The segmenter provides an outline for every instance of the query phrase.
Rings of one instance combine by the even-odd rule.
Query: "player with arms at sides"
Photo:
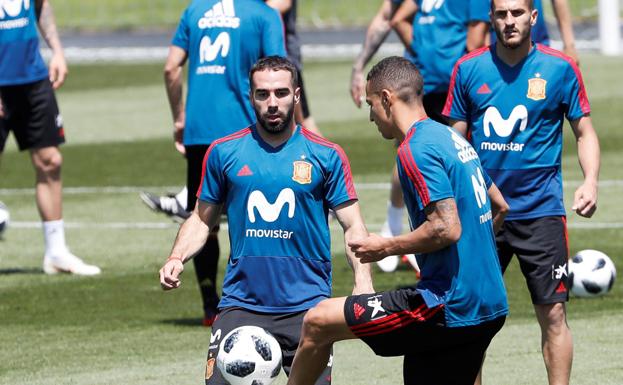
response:
[[[405,57],[414,62],[424,77],[424,107],[429,117],[443,124],[447,124],[447,120],[441,113],[446,97],[451,73],[455,62],[465,53],[485,45],[488,27],[488,9],[486,0],[443,0],[439,1],[419,0],[386,0],[368,28],[366,39],[361,52],[355,61],[351,78],[351,96],[359,107],[364,85],[363,76],[363,69],[388,34],[390,28],[394,28],[405,45],[406,49]],[[382,235],[389,236],[402,234],[403,202],[397,172],[394,168],[387,211],[387,218],[383,226]],[[396,269],[399,262],[398,256],[393,256],[379,261],[379,267],[384,271],[390,272]]]
[[[45,244],[43,269],[46,274],[65,272],[80,275],[98,275],[101,271],[99,267],[87,264],[70,252],[65,241],[64,223],[62,215],[62,181],[61,176],[62,156],[58,146],[65,142],[63,123],[54,93],[64,82],[68,71],[50,2],[46,0],[2,2],[0,11],[0,155],[11,130],[14,134],[20,150],[28,150],[36,175],[36,202],[43,225]],[[40,54],[37,27],[52,52],[48,71]]]
[[[331,274],[330,235],[327,219],[328,210],[333,209],[343,229],[346,242],[367,237],[367,232],[361,217],[348,161],[341,148],[295,124],[293,117],[295,103],[300,99],[296,67],[285,58],[269,57],[258,61],[251,71],[251,97],[258,123],[214,142],[206,153],[201,187],[198,192],[198,205],[192,215],[181,227],[170,256],[160,272],[161,285],[166,291],[180,286],[179,276],[183,269],[183,263],[189,260],[203,244],[211,229],[218,224],[221,210],[226,210],[228,217],[231,254],[223,284],[223,291],[208,353],[206,384],[225,384],[220,372],[214,369],[220,338],[235,328],[244,325],[258,325],[273,334],[283,349],[283,367],[288,372],[299,340],[303,318],[307,310],[331,295]],[[361,263],[347,247],[346,254],[354,273],[355,282],[353,293],[373,292],[369,266]],[[330,384],[330,367],[326,361],[322,364],[324,373],[317,384]]]
[[[568,299],[568,252],[565,209],[563,203],[561,164],[564,117],[568,119],[577,142],[579,162],[584,174],[584,181],[576,191],[571,210],[584,217],[591,217],[596,210],[597,186],[600,162],[600,147],[590,116],[590,108],[581,74],[573,59],[553,49],[531,42],[531,29],[538,15],[531,0],[496,0],[491,3],[491,18],[497,37],[495,44],[465,56],[456,65],[444,113],[451,119],[453,127],[471,140],[482,161],[485,170],[499,187],[512,209],[497,237],[497,246],[502,268],[506,269],[513,255],[517,256],[529,289],[542,336],[542,351],[550,385],[569,384],[573,352],[572,336],[567,324],[565,304]]]
[[[174,140],[177,147],[183,149],[187,162],[187,209],[192,211],[196,203],[196,192],[201,182],[203,157],[212,142],[250,125],[255,121],[253,109],[248,99],[249,85],[248,73],[253,65],[259,58],[274,55],[285,56],[283,29],[279,14],[260,0],[194,0],[184,12],[170,47],[164,71],[165,84],[174,124]],[[195,270],[200,287],[203,304],[205,326],[211,325],[216,314],[219,300],[216,290],[216,277],[218,265],[219,249],[217,234],[218,226],[213,226],[204,246],[193,259]],[[183,68],[188,61],[188,86],[186,102],[183,97]]]
[[[340,340],[360,338],[380,356],[404,356],[403,375],[405,384],[435,384],[472,385],[477,374],[485,351],[492,338],[503,325],[508,309],[506,295],[495,247],[494,228],[500,225],[508,208],[499,191],[481,168],[477,155],[471,145],[452,129],[428,118],[422,104],[423,81],[416,67],[403,57],[389,57],[376,64],[368,75],[366,100],[370,107],[370,117],[384,138],[400,140],[397,159],[403,191],[413,230],[397,237],[387,238],[372,234],[368,238],[349,241],[348,245],[365,264],[388,256],[403,253],[416,253],[421,270],[421,278],[416,285],[403,289],[324,300],[306,314],[300,341],[288,385],[312,384],[320,373],[333,343]]]

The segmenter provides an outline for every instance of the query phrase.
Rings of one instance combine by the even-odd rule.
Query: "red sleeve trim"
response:
[[[400,162],[417,191],[424,207],[430,203],[430,195],[424,179],[416,164],[408,144],[409,140],[415,132],[415,128],[412,128],[409,133],[398,149],[398,156]]]
[[[456,76],[458,72],[459,66],[463,63],[473,58],[481,55],[489,51],[490,47],[486,46],[473,51],[465,55],[458,60],[455,65],[451,77],[448,92],[448,96],[446,102],[442,111],[442,115],[449,116],[451,112],[454,99],[454,91],[456,80]]]

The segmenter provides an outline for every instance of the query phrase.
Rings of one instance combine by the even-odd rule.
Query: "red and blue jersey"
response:
[[[461,237],[457,243],[435,252],[416,255],[421,271],[421,278],[416,288],[422,295],[428,307],[444,305],[447,325],[453,327],[475,325],[507,314],[508,308],[505,289],[496,250],[492,221],[492,213],[487,191],[492,182],[482,168],[475,150],[462,136],[451,128],[429,119],[414,123],[398,150],[398,171],[412,229],[417,228],[427,220],[425,209],[430,203],[449,198],[455,199],[462,230]]]
[[[452,119],[468,122],[468,135],[480,157],[484,168],[500,189],[512,209],[506,219],[513,220],[565,215],[562,188],[561,161],[564,118],[573,121],[590,113],[590,108],[580,71],[572,59],[558,51],[542,45],[534,46],[526,58],[511,68],[497,57],[494,45],[474,52],[462,58],[455,67],[448,97],[443,113]]]
[[[250,125],[255,122],[255,115],[249,99],[250,86],[248,76],[251,68],[260,57],[276,55],[285,57],[285,48],[283,27],[279,13],[260,0],[194,0],[184,12],[172,41],[172,45],[182,48],[188,53],[188,90],[186,102],[186,116],[184,138],[184,145],[205,145]]]
[[[413,38],[411,48],[414,53],[413,62],[418,68],[424,78],[424,93],[443,93],[447,92],[453,67],[457,60],[466,53],[466,44],[468,24],[473,21],[489,22],[489,0],[410,0],[416,2],[418,10],[413,22]]]
[[[0,1],[0,86],[27,84],[48,78],[48,71],[39,51],[39,39],[37,31],[37,23],[34,0],[14,0],[12,1]]]
[[[206,154],[202,184],[197,195],[200,200],[224,206],[228,218],[231,253],[223,285],[223,294],[218,308],[238,306],[255,311],[270,313],[294,312],[308,309],[331,295],[331,272],[330,235],[327,219],[328,209],[357,198],[347,157],[339,146],[313,134],[299,126],[287,142],[274,148],[263,141],[253,126],[213,142]]]

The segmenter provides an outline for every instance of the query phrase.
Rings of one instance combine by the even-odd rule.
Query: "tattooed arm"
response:
[[[364,263],[378,261],[389,255],[400,255],[412,253],[430,253],[447,247],[457,242],[461,235],[462,229],[455,201],[453,197],[430,203],[425,209],[427,220],[412,232],[390,238],[385,238],[372,233],[368,238],[349,242],[349,246]]]
[[[52,7],[48,0],[36,0],[35,7],[41,10],[39,15],[38,22],[40,33],[52,51],[52,57],[49,63],[49,77],[54,89],[58,89],[64,82],[68,72],[67,66],[57,29]]]

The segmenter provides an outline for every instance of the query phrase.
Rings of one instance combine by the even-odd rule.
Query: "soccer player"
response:
[[[320,373],[333,343],[340,340],[360,338],[380,356],[404,356],[403,375],[405,384],[473,384],[486,348],[503,323],[508,310],[505,290],[495,247],[494,228],[502,223],[507,206],[500,193],[482,169],[477,155],[471,145],[452,129],[428,118],[422,104],[423,80],[416,67],[403,57],[388,57],[374,66],[367,77],[366,100],[370,107],[370,117],[384,138],[400,140],[397,161],[405,200],[413,229],[410,233],[387,239],[372,233],[368,238],[351,240],[348,244],[362,263],[372,262],[393,254],[416,253],[421,270],[421,279],[416,286],[391,291],[329,299],[321,302],[305,316],[302,335],[288,384],[312,384]]]
[[[471,139],[485,169],[499,187],[512,209],[497,237],[497,245],[502,268],[506,269],[513,255],[517,256],[529,289],[542,336],[542,351],[550,384],[569,384],[572,359],[572,337],[566,321],[565,303],[568,299],[568,252],[565,209],[563,203],[561,165],[563,122],[566,117],[576,138],[580,165],[584,174],[584,181],[575,193],[571,210],[584,217],[591,217],[596,209],[600,151],[598,140],[590,116],[590,108],[580,71],[572,58],[550,48],[531,42],[531,27],[535,24],[538,14],[531,0],[494,0],[491,5],[491,18],[497,37],[495,44],[465,56],[456,65],[444,113],[451,119],[453,127]]]
[[[255,119],[252,106],[246,96],[249,90],[248,71],[259,58],[272,55],[285,56],[283,29],[279,13],[259,0],[194,0],[184,12],[170,47],[164,71],[165,84],[174,124],[174,139],[177,147],[183,147],[187,163],[187,211],[193,211],[196,201],[195,195],[201,181],[203,158],[210,144],[216,140],[250,125]],[[211,227],[212,231],[204,246],[193,260],[202,296],[205,326],[211,325],[217,312],[216,308],[219,300],[216,290],[216,280],[219,252],[217,233],[219,227]],[[188,62],[188,88],[186,102],[183,98],[183,67]]]
[[[487,0],[450,0],[434,2],[418,0],[385,0],[369,26],[362,50],[354,62],[351,77],[351,95],[356,105],[360,106],[364,87],[363,69],[393,27],[406,47],[405,57],[414,62],[424,77],[424,92],[423,105],[429,117],[446,125],[448,120],[441,114],[446,97],[453,65],[463,54],[484,45],[488,28]],[[389,236],[401,234],[404,206],[396,169],[393,170],[390,197],[387,208],[387,217],[382,229],[382,235]],[[378,265],[384,271],[390,272],[395,270],[399,262],[398,256],[393,256],[379,261]]]
[[[294,107],[300,97],[296,67],[285,58],[269,57],[258,61],[251,71],[251,98],[257,119],[256,124],[214,142],[206,153],[201,187],[198,192],[198,204],[191,216],[181,227],[169,258],[160,271],[161,286],[166,290],[180,286],[179,276],[183,269],[183,263],[189,260],[201,246],[218,221],[221,210],[226,210],[229,224],[231,255],[223,285],[223,292],[209,347],[206,374],[206,384],[226,384],[219,371],[214,369],[219,343],[228,332],[242,325],[258,325],[275,336],[283,349],[283,369],[288,373],[299,340],[303,318],[307,310],[331,295],[330,235],[327,220],[328,209],[333,209],[343,229],[346,242],[368,236],[360,212],[347,158],[340,147],[310,132],[293,121]],[[347,247],[346,254],[355,276],[354,293],[373,292],[369,266],[361,264]],[[326,361],[322,364],[324,373],[318,384],[330,384],[330,367]]]
[[[11,130],[14,134],[20,150],[28,150],[36,173],[36,200],[43,227],[45,246],[43,269],[46,274],[65,272],[80,275],[98,275],[101,271],[99,267],[87,264],[70,252],[65,241],[64,224],[62,214],[62,182],[61,175],[62,157],[59,147],[65,140],[62,120],[54,93],[64,82],[68,71],[50,2],[45,0],[4,2],[0,8],[0,155]],[[40,54],[37,27],[52,52],[48,71]]]

